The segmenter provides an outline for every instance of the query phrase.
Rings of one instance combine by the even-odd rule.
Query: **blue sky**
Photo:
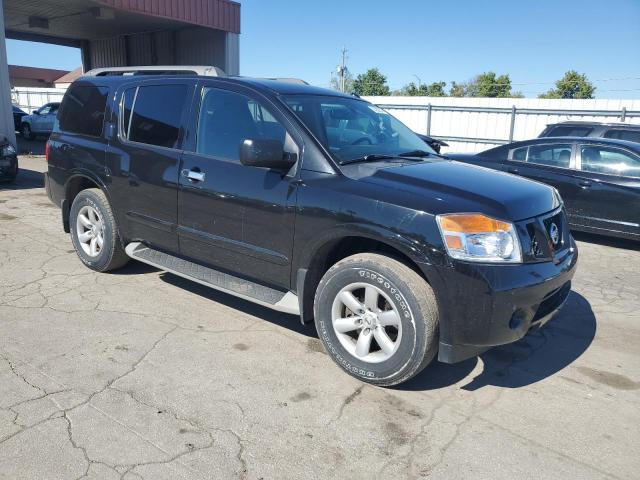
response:
[[[355,75],[375,66],[388,76],[389,85],[395,90],[419,77],[423,83],[438,81],[464,81],[486,70],[509,74],[516,89],[531,97],[546,90],[570,68],[586,74],[596,85],[598,98],[640,98],[640,0],[485,0],[397,0],[393,2],[373,0],[242,0],[241,74],[251,76],[288,76],[301,77],[314,84],[326,86],[340,58],[340,50],[344,45],[349,51],[348,66]],[[78,50],[24,42],[7,41],[9,63],[55,68],[72,69],[80,64]]]

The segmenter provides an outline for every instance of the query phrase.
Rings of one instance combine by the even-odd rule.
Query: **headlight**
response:
[[[453,258],[461,260],[481,262],[508,263],[522,263],[522,257],[520,243],[514,227],[512,223],[497,220],[481,214],[447,214],[436,217],[448,254]]]
[[[16,150],[14,146],[11,144],[7,144],[2,147],[2,156],[12,156],[16,154]]]

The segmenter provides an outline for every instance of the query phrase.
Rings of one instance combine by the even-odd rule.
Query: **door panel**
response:
[[[157,248],[171,252],[178,252],[177,225],[177,195],[180,160],[181,124],[185,120],[193,89],[193,84],[176,82],[169,83],[161,81],[157,84],[147,83],[138,86],[124,89],[118,92],[120,114],[117,121],[119,134],[111,140],[107,153],[107,167],[111,171],[113,182],[111,189],[118,205],[119,219],[124,225],[125,235],[129,241],[139,240]]]
[[[203,103],[193,110],[199,113],[196,130],[195,152],[183,154],[179,185],[179,228],[180,248],[182,255],[219,269],[229,271],[253,280],[288,289],[290,285],[290,271],[297,185],[294,179],[285,172],[245,166],[239,163],[239,151],[242,140],[246,138],[275,138],[285,142],[285,151],[297,153],[297,147],[276,114],[248,95],[237,92],[204,86],[201,97]]]
[[[577,212],[575,216],[575,223],[592,228],[640,235],[640,158],[629,152],[613,147],[589,144],[580,146],[579,151],[578,164],[580,169],[576,171],[575,180],[579,190],[575,198]],[[626,175],[613,174],[616,170]]]

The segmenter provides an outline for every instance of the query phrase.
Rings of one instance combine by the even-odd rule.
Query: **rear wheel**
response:
[[[383,386],[390,386],[404,382],[419,373],[436,355],[438,343],[438,312],[436,300],[431,288],[421,276],[404,263],[382,255],[368,253],[354,255],[339,262],[328,270],[320,282],[314,302],[316,327],[320,338],[332,359],[349,374],[366,382]]]
[[[85,265],[94,270],[104,272],[117,269],[125,265],[129,259],[121,245],[114,216],[105,194],[100,189],[88,189],[80,192],[74,199],[70,213],[70,222],[72,242],[79,257]]]

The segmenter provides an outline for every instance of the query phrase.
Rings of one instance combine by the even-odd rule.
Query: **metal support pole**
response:
[[[514,134],[515,122],[516,118],[517,110],[515,105],[512,106],[511,115],[511,119],[509,137],[509,142],[513,142]]]
[[[621,121],[624,122],[625,122],[626,118],[626,107],[624,107],[622,108],[621,117]]]
[[[432,110],[432,106],[430,102],[427,107],[427,129],[426,134],[429,135],[431,134],[431,128]]]

